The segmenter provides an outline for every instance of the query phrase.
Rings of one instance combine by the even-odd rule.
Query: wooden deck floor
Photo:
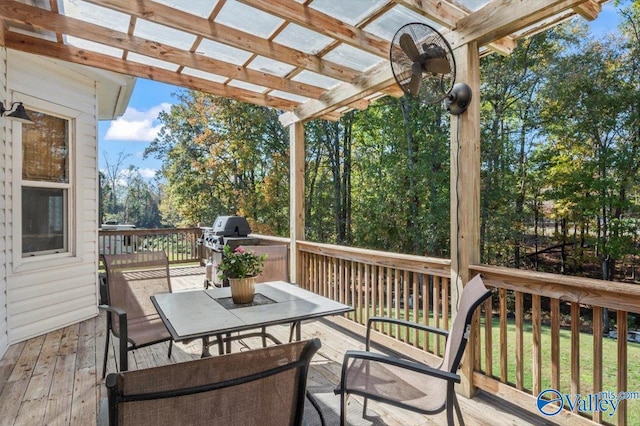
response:
[[[104,314],[96,317],[11,346],[0,361],[0,425],[95,425],[101,400],[107,397],[101,373],[105,334]],[[318,320],[303,323],[303,338],[319,337],[323,345],[313,360],[308,387],[321,401],[328,401],[324,409],[334,410],[338,403],[331,391],[339,380],[340,366],[345,349],[363,347],[362,339],[338,328],[328,320]],[[508,411],[500,401],[485,395],[481,395],[471,400],[460,398],[462,410],[467,425],[541,425],[550,423],[522,412]],[[134,351],[130,356],[130,369],[137,369],[198,358],[200,353],[200,341],[188,345],[175,344],[171,360],[167,358],[168,343],[160,344]],[[444,414],[433,417],[427,417],[370,402],[369,420],[361,424],[400,425],[446,425]],[[172,283],[176,292],[201,287],[204,279],[202,268],[181,268],[173,271]],[[285,341],[288,331],[285,327],[273,327],[269,330]],[[115,371],[113,347],[109,355],[108,371]],[[251,339],[241,342],[252,347],[259,347],[259,341]],[[356,419],[360,418],[356,400],[352,409]],[[239,342],[233,350],[247,350]]]

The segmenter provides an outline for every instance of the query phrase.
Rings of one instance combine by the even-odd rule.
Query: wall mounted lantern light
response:
[[[6,109],[3,103],[0,101],[0,116],[15,120],[27,124],[34,124],[34,123],[27,114],[22,102],[13,102],[10,108]]]

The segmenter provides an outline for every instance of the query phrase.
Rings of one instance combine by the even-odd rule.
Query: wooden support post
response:
[[[480,257],[480,95],[479,91],[480,85],[479,58],[478,46],[476,41],[459,46],[454,52],[457,70],[457,82],[464,82],[471,87],[473,94],[468,110],[457,116],[451,116],[451,142],[450,146],[451,164],[450,178],[451,242],[451,292],[452,318],[456,315],[461,290],[470,279],[468,266],[480,262]],[[472,397],[474,390],[471,383],[473,371],[475,348],[477,341],[477,326],[474,326],[468,342],[468,347],[461,369],[462,382],[460,391],[465,397]]]
[[[304,233],[305,225],[305,157],[304,126],[304,122],[295,122],[290,127],[290,236],[291,240],[290,245],[290,278],[292,282],[300,284],[302,279],[301,272],[300,256],[297,249],[297,241],[305,239]]]

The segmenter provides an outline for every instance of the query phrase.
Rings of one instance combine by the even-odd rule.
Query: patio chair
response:
[[[346,413],[346,401],[349,394],[364,396],[363,417],[366,413],[367,398],[423,414],[435,414],[446,410],[448,424],[453,426],[453,410],[455,409],[460,424],[464,424],[454,388],[454,383],[461,383],[457,371],[462,358],[470,330],[470,326],[475,309],[492,294],[484,285],[481,276],[477,274],[464,288],[461,294],[457,313],[450,332],[440,329],[399,319],[376,317],[369,318],[366,336],[366,351],[349,350],[345,353],[339,387],[334,392],[341,395],[341,424],[345,425]],[[383,323],[396,324],[439,334],[447,337],[443,361],[439,366],[431,366],[409,359],[371,352],[370,347],[371,328],[374,323]]]
[[[128,367],[128,351],[166,341],[170,341],[168,355],[171,356],[172,346],[171,336],[159,316],[149,297],[158,293],[171,292],[171,287],[168,264],[168,260],[164,251],[154,251],[126,254],[106,255],[102,256],[106,270],[105,291],[101,291],[102,297],[107,301],[101,301],[99,308],[108,312],[105,348],[102,377],[105,377],[109,347],[110,333],[119,339],[119,371],[126,371]]]
[[[108,393],[108,416],[110,425],[167,425],[190,424],[251,425],[301,425],[304,411],[307,377],[311,359],[321,345],[318,338],[310,340],[301,341],[247,351],[139,370],[109,374],[106,381]]]

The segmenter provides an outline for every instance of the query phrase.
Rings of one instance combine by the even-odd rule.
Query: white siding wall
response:
[[[4,160],[3,164],[6,178],[5,219],[0,225],[6,236],[6,256],[2,250],[5,246],[0,238],[0,255],[4,258],[0,265],[7,271],[0,275],[0,279],[6,275],[7,297],[7,314],[8,343],[14,343],[97,315],[97,187],[97,148],[96,85],[93,80],[54,63],[34,56],[7,50],[7,100],[23,101],[26,107],[55,114],[63,111],[65,115],[73,117],[72,144],[74,187],[69,194],[73,200],[73,225],[71,230],[72,246],[70,255],[51,255],[22,259],[21,254],[13,250],[13,241],[20,241],[20,230],[17,225],[20,213],[20,206],[13,194],[19,191],[19,176],[13,174],[19,163],[12,155],[19,155],[19,141],[11,140],[15,132],[16,139],[19,134],[15,124],[7,128]]]
[[[6,199],[5,184],[5,168],[6,146],[5,130],[4,123],[0,123],[0,359],[6,351],[8,346],[7,306],[6,253],[6,229],[5,225],[6,221],[5,216]],[[0,47],[0,94],[2,94],[2,102],[6,97],[6,49]]]

